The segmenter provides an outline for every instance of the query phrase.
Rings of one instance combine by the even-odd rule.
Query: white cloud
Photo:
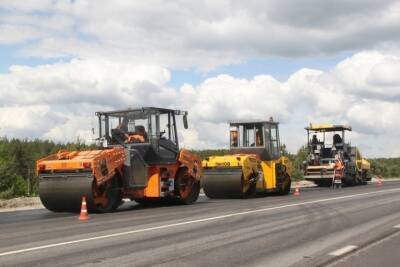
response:
[[[228,144],[227,120],[249,118],[267,119],[272,116],[282,122],[281,136],[291,151],[295,151],[305,140],[303,127],[311,122],[351,123],[354,128],[353,141],[359,144],[368,156],[399,156],[400,110],[400,34],[400,2],[395,0],[318,1],[308,0],[232,1],[228,0],[216,1],[136,1],[34,0],[26,1],[0,0],[0,44],[19,49],[14,56],[25,58],[55,59],[58,63],[35,66],[11,66],[8,72],[0,75],[0,136],[32,137],[49,138],[60,142],[91,138],[91,128],[96,127],[94,111],[143,106],[159,106],[189,110],[191,130],[181,133],[184,146],[198,148],[222,147]],[[254,58],[263,59],[274,57],[299,57],[335,55],[340,53],[354,54],[329,70],[299,69],[285,81],[280,81],[266,73],[247,79],[221,74],[197,84],[186,84],[179,88],[171,88],[168,84],[171,78],[170,69],[208,70]]]
[[[338,64],[333,73],[338,82],[343,83],[341,86],[350,93],[358,95],[362,97],[368,97],[381,98],[389,100],[391,99],[400,100],[400,79],[398,73],[400,70],[400,57],[394,55],[381,53],[377,51],[373,52],[365,51],[357,54],[352,57],[345,60]]]
[[[38,36],[38,33],[36,29],[32,27],[28,26],[20,26],[5,24],[1,25],[0,26],[0,45],[3,44],[9,45],[12,44],[20,43],[34,38]]]
[[[228,75],[220,75],[216,77],[208,79],[198,86],[191,89],[196,93],[192,94],[191,105],[193,110],[192,114],[197,119],[213,122],[223,122],[232,119],[243,119],[247,117],[268,118],[271,116],[279,116],[283,118],[287,116],[289,102],[288,104],[285,100],[286,92],[282,84],[269,75],[263,75],[255,76],[252,80],[242,79],[238,79]],[[188,90],[186,85],[183,90]]]
[[[89,58],[98,57],[108,59],[177,68],[188,68],[211,69],[220,65],[236,63],[249,58],[266,58],[270,56],[297,57],[312,55],[329,55],[341,52],[356,51],[391,45],[398,48],[400,21],[398,17],[400,2],[393,0],[369,1],[320,1],[300,0],[295,2],[287,0],[255,1],[166,1],[156,0],[143,2],[138,1],[24,1],[1,0],[0,5],[0,27],[7,28],[2,35],[3,42],[19,43],[31,40],[29,44],[25,43],[20,54],[26,56],[63,58],[68,57]],[[32,27],[38,32],[32,36],[23,28]]]
[[[137,105],[141,103],[143,98],[148,98],[148,104],[152,103],[153,95],[159,95],[161,99],[169,100],[169,92],[175,92],[171,89],[162,87],[170,78],[170,74],[168,70],[155,66],[139,66],[137,65],[98,60],[72,60],[71,62],[48,65],[43,65],[35,67],[21,66],[12,66],[9,73],[0,75],[0,86],[2,89],[0,104],[6,105],[10,103],[23,105],[46,104],[54,104],[93,103],[117,107],[119,105]]]
[[[348,118],[352,123],[355,129],[359,132],[366,134],[387,135],[391,135],[393,134],[398,135],[400,132],[400,120],[399,116],[400,112],[400,102],[391,102],[375,100],[365,100],[355,104],[348,110],[347,115]]]
[[[48,132],[44,133],[43,138],[53,140],[57,142],[62,142],[75,141],[80,140],[81,142],[90,143],[94,141],[97,136],[92,133],[92,128],[97,128],[97,120],[92,116],[76,116],[70,115],[67,120],[62,123],[54,125],[50,128]]]
[[[56,125],[61,124],[68,120],[66,116],[50,110],[49,106],[43,105],[35,105],[31,106],[12,106],[0,107],[0,132],[10,136],[23,138],[42,137],[43,134],[50,130]]]

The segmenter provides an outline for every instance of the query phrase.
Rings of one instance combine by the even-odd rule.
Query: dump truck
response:
[[[258,194],[263,195],[267,193],[276,193],[284,195],[290,193],[291,182],[292,164],[288,158],[281,155],[280,147],[279,128],[279,123],[271,120],[251,120],[233,121],[229,122],[230,132],[230,149],[228,154],[221,156],[211,156],[203,160],[202,163],[204,173],[201,184],[205,194],[209,198],[245,198],[252,197]]]
[[[305,129],[307,133],[307,156],[304,165],[304,176],[305,180],[311,181],[320,186],[324,186],[345,185],[345,186],[365,184],[371,180],[370,173],[370,164],[366,159],[362,157],[360,150],[346,141],[346,133],[352,131],[352,127],[348,125],[318,124],[310,123]]]
[[[191,204],[197,200],[200,189],[200,178],[202,174],[201,160],[194,154],[179,147],[177,127],[177,117],[182,115],[184,128],[188,127],[187,117],[188,113],[184,111],[151,107],[101,112],[95,112],[98,118],[99,130],[98,142],[102,144],[98,149],[83,151],[60,151],[37,161],[37,174],[39,178],[39,194],[41,201],[46,208],[55,212],[60,212],[64,211],[73,212],[79,211],[82,197],[86,197],[89,211],[96,212],[110,212],[116,209],[125,198],[143,204],[160,200],[169,200],[178,201],[185,204]]]

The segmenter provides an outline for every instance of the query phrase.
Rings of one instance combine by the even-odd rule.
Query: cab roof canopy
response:
[[[252,120],[236,120],[228,121],[229,124],[232,125],[252,124],[261,124],[265,123],[272,124],[279,124],[279,122],[273,120],[272,117],[268,120],[260,120],[256,119]]]
[[[96,115],[99,116],[104,115],[109,116],[124,117],[122,116],[135,117],[142,117],[143,115],[152,114],[157,114],[172,113],[176,115],[187,115],[187,111],[176,110],[163,108],[151,107],[143,107],[139,108],[134,108],[136,109],[129,108],[124,110],[106,111],[100,111],[96,112]]]
[[[348,130],[348,131],[352,131],[352,130],[351,126],[347,125],[342,125],[324,124],[317,124],[309,123],[311,124],[307,127],[304,128],[308,131],[325,132],[343,131]]]

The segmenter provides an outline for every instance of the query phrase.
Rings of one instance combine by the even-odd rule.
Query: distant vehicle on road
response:
[[[345,133],[353,130],[351,126],[345,125],[317,124],[311,124],[304,129],[307,131],[307,158],[304,164],[304,178],[309,181],[312,181],[319,186],[346,185],[345,186],[366,184],[371,178],[369,173],[370,169],[370,164],[367,160],[363,158],[358,148],[345,141]]]

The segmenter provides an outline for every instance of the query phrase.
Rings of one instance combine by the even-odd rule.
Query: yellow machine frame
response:
[[[228,184],[227,178],[222,176],[232,175],[231,179],[240,179],[237,175],[241,175],[241,180],[237,184],[242,186],[240,193],[245,196],[252,193],[247,193],[255,183],[255,188],[254,192],[260,193],[275,192],[288,193],[291,183],[287,184],[292,174],[292,162],[285,156],[280,156],[280,151],[273,156],[269,152],[271,145],[268,141],[270,137],[266,135],[264,145],[259,147],[233,147],[231,142],[231,154],[222,156],[211,156],[202,161],[202,165],[204,169],[203,187],[206,195],[219,196],[218,192],[214,192],[218,188],[223,196],[224,183]],[[264,127],[266,133],[270,133],[271,126],[276,128],[277,144],[279,148],[279,134],[278,123],[273,121],[246,121],[240,122],[231,122],[230,126],[244,127],[241,125],[255,125]],[[277,179],[285,179],[284,185]],[[237,174],[233,177],[235,169]],[[207,191],[214,191],[211,193],[207,194]],[[221,180],[218,185],[217,179]]]

